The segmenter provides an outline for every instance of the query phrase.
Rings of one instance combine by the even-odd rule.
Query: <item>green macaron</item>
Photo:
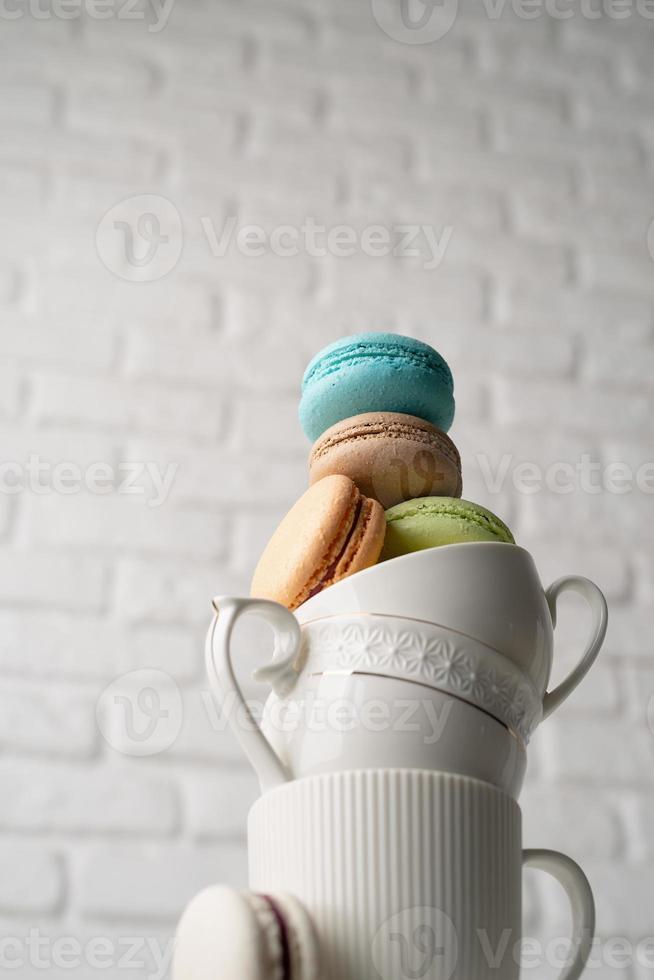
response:
[[[413,552],[444,545],[471,542],[490,542],[515,543],[512,532],[496,515],[479,505],[465,500],[449,497],[423,497],[400,503],[386,511],[387,530],[381,561]]]

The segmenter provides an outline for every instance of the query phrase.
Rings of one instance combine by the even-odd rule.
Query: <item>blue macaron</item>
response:
[[[313,358],[304,374],[299,412],[302,427],[311,441],[315,441],[327,428],[344,419],[369,412],[397,412],[425,419],[443,431],[448,431],[453,421],[455,406],[452,374],[445,360],[429,345],[408,337],[385,333],[366,333],[343,338],[326,347]]]

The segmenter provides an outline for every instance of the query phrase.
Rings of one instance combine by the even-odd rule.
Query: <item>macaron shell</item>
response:
[[[256,913],[242,893],[222,886],[214,886],[204,890],[193,899],[183,914],[178,927],[172,975],[174,980],[239,980],[246,977],[250,980],[268,980],[275,965],[270,962],[267,939],[263,935]]]
[[[515,543],[511,531],[496,515],[482,507],[469,501],[442,497],[426,497],[397,505],[386,512],[387,530],[381,559],[385,560],[428,548],[467,542],[494,542]]]
[[[362,536],[359,555],[352,554],[351,547],[361,515],[367,512],[362,496],[352,481],[344,475],[332,475],[312,485],[287,514],[273,535],[258,563],[252,582],[251,593],[255,597],[271,599],[294,609],[317,591],[348,574],[376,561],[381,551],[385,529],[383,511],[367,524],[366,533]]]
[[[289,927],[288,932],[292,966],[292,980],[319,980],[321,971],[320,949],[316,932],[312,921],[306,909],[295,897],[285,893],[280,893],[272,896],[275,903],[280,908]]]
[[[392,334],[370,333],[343,338],[321,351],[310,363],[303,379],[300,420],[306,434],[313,442],[328,428],[346,418],[370,412],[397,412],[424,418],[445,432],[451,427],[455,407],[452,376],[449,367],[440,354],[428,345],[414,339]]]
[[[317,937],[310,917],[299,901],[284,892],[266,896],[217,885],[206,889],[196,896],[187,907],[178,926],[172,973],[173,980],[320,980],[320,958]],[[282,938],[278,915],[283,919],[290,960],[290,973],[285,975]]]
[[[377,499],[387,509],[405,500],[434,495],[460,497],[462,490],[461,463],[457,447],[446,434],[425,420],[401,413],[377,412],[364,414],[344,420],[329,428],[314,444],[309,463],[311,484],[333,473],[341,473],[351,478],[364,495]]]
[[[377,562],[382,549],[386,531],[386,521],[383,507],[378,501],[363,497],[357,519],[342,555],[337,564],[334,574],[328,581],[325,577],[323,587],[327,587],[340,579],[369,567]]]

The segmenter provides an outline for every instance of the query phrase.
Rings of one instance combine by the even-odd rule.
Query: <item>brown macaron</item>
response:
[[[461,463],[457,448],[447,435],[427,421],[410,415],[387,412],[376,412],[358,415],[337,423],[325,431],[312,448],[309,462],[310,484],[334,473],[348,476],[365,496],[378,500],[386,509],[407,500],[428,496],[460,497],[462,490]]]
[[[380,503],[362,495],[353,481],[346,476],[337,474],[316,482],[305,492],[284,518],[269,542],[257,566],[252,580],[251,595],[276,601],[294,610],[313,595],[334,583],[377,562],[384,542],[386,524],[384,510]]]

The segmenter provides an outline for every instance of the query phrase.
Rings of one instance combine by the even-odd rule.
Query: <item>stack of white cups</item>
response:
[[[594,927],[593,897],[584,874],[570,858],[553,851],[522,851],[519,796],[526,768],[526,748],[532,731],[576,688],[596,658],[606,632],[607,608],[600,590],[585,578],[565,577],[544,590],[529,552],[512,544],[471,543],[421,551],[370,568],[314,596],[294,613],[264,600],[217,597],[207,644],[207,668],[217,696],[242,701],[248,724],[234,722],[236,735],[260,778],[263,792],[249,817],[250,885],[258,893],[291,892],[313,919],[321,950],[321,977],[330,980],[513,980],[519,975],[522,866],[538,867],[560,880],[572,906],[571,952],[562,979],[577,980],[587,959]],[[256,674],[272,686],[260,729],[249,714],[231,662],[230,639],[236,620],[249,611],[269,621],[275,636],[273,660]],[[582,594],[590,607],[592,620],[588,643],[572,673],[549,692],[557,598],[565,589]]]

